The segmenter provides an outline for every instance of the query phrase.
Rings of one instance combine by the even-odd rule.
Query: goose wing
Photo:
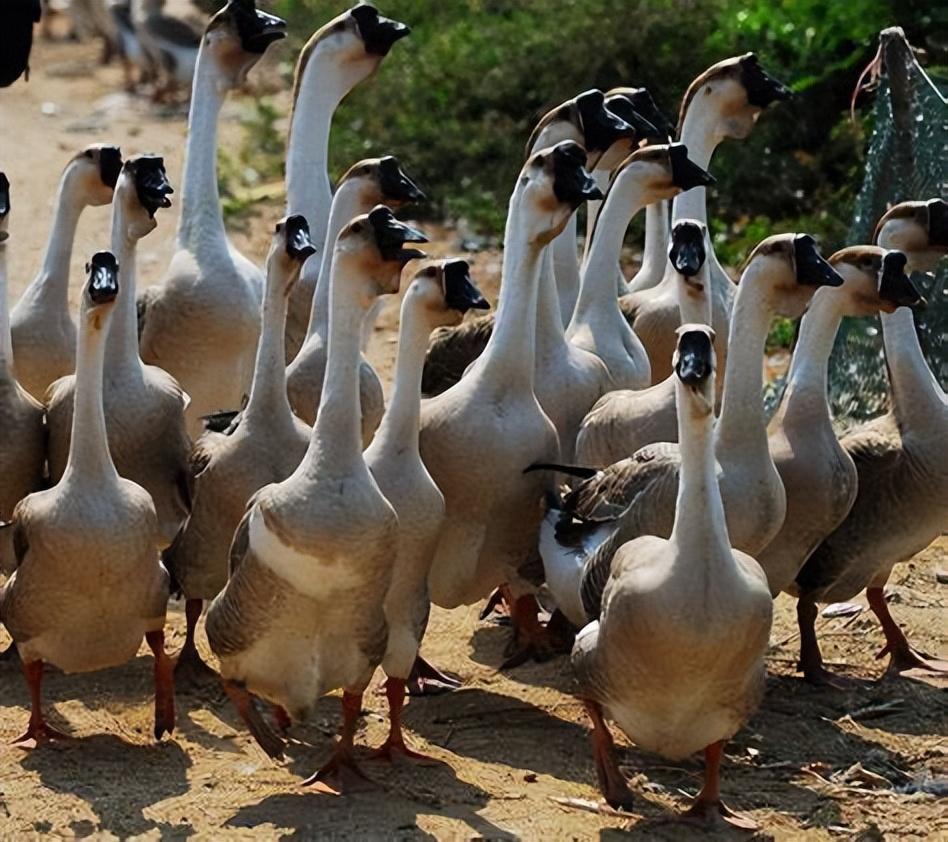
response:
[[[459,381],[470,364],[480,356],[487,344],[492,334],[494,323],[494,314],[490,313],[483,316],[472,318],[455,327],[443,327],[435,331],[429,344],[424,365],[422,384],[422,393],[428,398],[442,393]]]
[[[211,431],[205,431],[193,446],[189,459],[189,470],[192,480],[197,478],[211,463],[214,458],[227,443],[228,437],[223,433]]]

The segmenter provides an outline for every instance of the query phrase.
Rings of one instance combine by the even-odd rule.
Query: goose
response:
[[[583,420],[577,436],[576,459],[581,464],[601,468],[619,461],[650,443],[677,441],[677,416],[675,402],[675,379],[673,375],[656,385],[643,389],[618,389],[605,394],[593,407]],[[673,228],[668,256],[670,267],[678,276],[679,307],[683,323],[707,324],[711,321],[710,274],[705,258],[709,247],[707,229],[698,220],[679,220]]]
[[[667,539],[645,535],[622,545],[612,560],[608,580],[597,580],[599,610],[590,611],[591,620],[577,636],[571,659],[579,680],[580,692],[593,725],[591,736],[601,790],[611,806],[631,806],[632,796],[619,768],[605,717],[611,718],[640,748],[677,760],[703,749],[705,758],[704,783],[685,817],[712,825],[723,821],[743,829],[755,829],[753,821],[732,812],[720,799],[719,770],[724,748],[762,698],[766,670],[764,661],[774,610],[764,574],[754,558],[731,545],[716,474],[714,428],[715,405],[713,332],[704,325],[688,324],[679,329],[674,363],[681,460],[674,525]]]
[[[819,291],[802,321],[783,396],[768,426],[771,453],[787,493],[787,512],[783,526],[767,547],[757,554],[775,596],[786,588],[792,592],[794,579],[813,550],[843,521],[854,503],[857,478],[853,460],[837,441],[827,400],[827,367],[841,318],[866,316],[915,302],[918,296],[904,272],[904,255],[874,246],[856,246],[843,249],[829,259],[845,281],[841,288]],[[812,636],[806,637],[806,616],[816,612],[815,602],[801,599],[797,607],[801,628],[801,662],[806,680],[818,683],[831,680],[814,656]]]
[[[766,73],[753,53],[720,61],[701,74],[689,86],[681,107],[678,130],[679,138],[686,146],[693,161],[706,170],[716,148],[726,138],[744,139],[749,135],[762,110],[775,101],[790,97],[789,90]],[[620,298],[620,307],[648,352],[654,386],[671,375],[669,365],[674,349],[674,330],[680,322],[674,278],[669,279],[667,272],[664,281],[650,289],[638,290]],[[734,286],[712,251],[709,256],[713,297],[712,325],[724,344],[718,351],[726,361],[729,332],[729,315],[733,305]],[[702,187],[685,193],[673,202],[672,222],[685,218],[693,218],[707,225],[706,192]]]
[[[282,219],[277,225],[268,256],[261,336],[249,400],[241,415],[241,422],[231,435],[205,434],[197,443],[190,458],[194,479],[193,504],[188,519],[162,559],[186,600],[186,638],[175,668],[177,678],[194,682],[210,672],[202,660],[195,645],[195,630],[206,600],[212,600],[228,580],[230,543],[253,494],[265,485],[285,480],[301,462],[310,439],[310,428],[292,414],[287,398],[284,362],[284,333],[288,295],[299,276],[302,264],[314,251],[304,217],[296,215]]]
[[[190,89],[193,79],[199,49],[206,24],[206,17],[192,0],[131,0],[131,17],[134,29],[142,48],[148,55],[151,64],[164,79],[159,81],[154,94],[156,100],[172,96],[179,86]]]
[[[329,272],[333,244],[343,226],[356,216],[366,213],[380,203],[397,209],[409,202],[421,201],[425,196],[414,182],[405,174],[396,158],[386,156],[357,162],[343,175],[332,198],[332,204],[324,235],[321,266],[317,272],[327,283],[317,283],[312,299],[309,326],[304,344],[287,369],[287,388],[291,407],[296,415],[310,425],[315,421],[326,365],[329,307]],[[364,356],[359,363],[360,397],[363,442],[367,445],[379,424],[384,410],[384,399],[380,379]],[[367,324],[377,309],[374,305],[366,320]]]
[[[46,390],[53,381],[75,371],[76,327],[68,307],[70,262],[78,221],[85,207],[106,205],[110,202],[122,165],[119,147],[93,144],[75,155],[66,166],[58,186],[52,227],[47,243],[42,267],[24,291],[10,314],[13,348],[19,382],[36,400],[43,400]]]
[[[232,0],[208,22],[199,52],[192,93],[177,248],[161,284],[146,291],[138,303],[141,355],[144,363],[162,367],[175,378],[191,399],[187,412],[189,434],[196,439],[202,428],[202,417],[220,409],[237,409],[250,386],[259,333],[263,278],[261,271],[230,244],[224,229],[217,184],[217,120],[227,92],[242,83],[269,45],[285,36],[285,23],[278,18],[255,9],[253,0]]]
[[[515,620],[520,600],[534,602],[528,586],[516,569],[535,550],[542,494],[549,489],[549,474],[525,474],[524,469],[534,462],[549,461],[560,450],[556,428],[541,407],[534,392],[536,311],[544,250],[564,226],[571,213],[582,201],[599,195],[583,165],[586,159],[583,149],[573,141],[563,141],[532,156],[523,167],[510,200],[506,228],[501,294],[495,331],[471,372],[447,391],[422,403],[420,451],[426,467],[445,497],[445,518],[428,579],[433,603],[447,609],[478,601],[503,582],[509,584]]]
[[[534,129],[526,147],[528,155],[567,139],[580,144],[587,150],[591,166],[620,139],[651,135],[656,129],[646,120],[636,114],[637,123],[632,125],[619,118],[606,108],[604,93],[595,89],[583,93],[553,109],[543,116]],[[423,393],[428,396],[438,395],[460,380],[472,362],[482,354],[493,331],[494,317],[493,313],[464,322],[455,328],[444,328],[434,333],[427,355],[422,385]],[[580,284],[575,222],[570,221],[554,247],[554,271],[563,325],[567,324],[574,307]]]
[[[805,234],[782,234],[765,238],[750,255],[740,280],[731,326],[732,353],[727,362],[720,417],[715,427],[715,451],[719,468],[719,479],[731,545],[756,557],[782,527],[786,505],[784,489],[770,452],[763,403],[763,352],[773,315],[800,316],[820,286],[838,286],[843,280],[819,254],[811,237]],[[602,470],[581,470],[589,477],[565,497],[562,515],[553,506],[544,518],[540,547],[546,570],[564,565],[587,564],[589,580],[607,577],[613,555],[621,544],[645,534],[667,537],[672,531],[680,464],[680,447],[674,443],[655,443]],[[567,606],[562,609],[573,624],[582,625],[583,617],[570,616]],[[537,464],[540,469],[558,468],[570,472],[569,467]],[[568,517],[582,522],[570,529]]]
[[[109,454],[103,403],[103,371],[107,336],[118,293],[119,266],[111,252],[96,252],[88,265],[89,279],[80,304],[76,378],[77,392],[68,467],[55,487],[31,494],[17,504],[10,527],[16,568],[0,593],[0,617],[16,644],[33,703],[27,731],[15,742],[26,747],[65,736],[45,723],[40,699],[44,664],[51,664],[68,673],[96,671],[134,659],[144,637],[154,656],[155,710],[155,739],[174,730],[173,676],[171,662],[164,650],[164,623],[170,580],[157,555],[161,537],[151,496],[137,484],[119,476]]]
[[[848,433],[839,442],[854,461],[858,477],[856,498],[845,520],[817,546],[797,575],[794,586],[799,595],[822,601],[849,600],[865,587],[869,605],[880,621],[886,642],[878,657],[888,654],[890,672],[917,669],[948,673],[948,661],[932,658],[915,650],[890,614],[883,590],[896,563],[904,562],[933,542],[948,524],[948,458],[943,450],[948,424],[948,399],[925,361],[910,309],[903,307],[881,313],[883,340],[891,393],[890,409],[886,414]],[[907,271],[933,271],[941,257],[948,253],[948,203],[939,198],[923,202],[904,202],[890,209],[878,223],[875,240],[883,248],[900,250],[907,260]]]
[[[625,232],[632,217],[644,206],[714,180],[709,174],[691,161],[683,144],[646,146],[632,154],[616,172],[595,227],[593,242],[584,271],[580,295],[566,333],[571,343],[598,356],[608,369],[612,389],[646,387],[650,381],[650,364],[642,343],[624,320],[617,306],[614,275]]]
[[[16,504],[30,493],[38,489],[43,479],[45,459],[45,432],[43,406],[20,386],[15,375],[7,298],[7,243],[9,238],[8,227],[11,208],[9,179],[0,171],[0,422],[4,431],[0,447],[0,519],[6,520],[11,517]]]
[[[135,93],[140,85],[157,79],[158,68],[150,53],[143,46],[133,20],[132,7],[132,0],[106,0],[108,10],[115,33],[115,46],[122,64],[125,91]],[[134,70],[138,68],[137,79]]]
[[[394,44],[412,32],[406,24],[382,16],[370,3],[360,3],[327,23],[314,33],[302,50],[296,68],[286,167],[287,214],[303,214],[310,223],[313,242],[317,245],[317,253],[306,265],[291,298],[287,321],[286,362],[294,360],[309,334],[313,298],[326,251],[331,254],[334,240],[326,240],[333,197],[328,168],[328,150],[332,119],[337,107],[353,88],[376,72]],[[340,225],[347,223],[351,216],[341,220]]]
[[[260,745],[273,757],[282,753],[283,743],[254,710],[251,692],[281,706],[293,721],[305,717],[320,694],[342,687],[343,724],[341,738],[329,761],[306,782],[322,788],[339,789],[360,773],[353,753],[353,738],[364,690],[385,653],[388,630],[383,605],[390,582],[398,536],[397,515],[368,470],[361,447],[357,371],[361,322],[376,295],[396,292],[404,263],[425,254],[404,244],[426,241],[421,233],[397,221],[388,208],[381,206],[354,219],[341,231],[334,248],[331,272],[329,358],[319,413],[304,458],[294,473],[282,482],[265,486],[252,498],[233,540],[231,578],[209,608],[206,627],[211,648],[218,657],[224,688]]]
[[[398,520],[398,540],[390,587],[383,606],[388,627],[388,642],[381,665],[387,677],[385,688],[389,707],[390,733],[376,754],[389,760],[399,755],[422,757],[405,746],[400,719],[406,688],[412,674],[430,608],[427,581],[430,564],[444,516],[444,498],[421,459],[418,447],[421,373],[430,332],[439,325],[457,324],[468,309],[485,309],[489,306],[472,281],[466,260],[442,260],[417,272],[403,298],[393,397],[376,436],[365,452],[365,461],[382,494],[393,504]]]
[[[162,157],[139,155],[126,160],[117,183],[112,215],[112,250],[121,264],[122,288],[106,346],[103,398],[112,459],[120,475],[141,485],[152,495],[164,546],[170,545],[191,507],[188,459],[191,448],[184,417],[187,398],[175,380],[161,368],[143,364],[138,352],[135,298],[136,280],[136,254],[138,241],[156,228],[155,211],[171,204],[168,194],[173,192],[166,178]],[[68,468],[76,378],[71,374],[52,383],[46,397],[46,411],[49,434],[48,456],[50,477],[57,482]]]
[[[29,80],[29,58],[31,50],[34,24],[40,21],[42,14],[40,0],[15,0],[6,4],[4,33],[0,45],[0,88],[8,87],[25,74],[25,80]]]

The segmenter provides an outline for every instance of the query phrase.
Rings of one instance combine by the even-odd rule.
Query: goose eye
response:
[[[361,223],[357,223],[353,225],[352,229],[351,229],[353,233],[361,233],[363,229],[362,225]]]
[[[282,232],[284,227],[282,223],[277,223],[275,227],[275,233],[280,233]]]
[[[84,157],[91,159],[95,158],[94,157],[94,154],[92,150],[88,150],[84,153]]]

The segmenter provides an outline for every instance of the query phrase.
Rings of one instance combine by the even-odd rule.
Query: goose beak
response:
[[[835,269],[818,252],[815,241],[809,234],[799,234],[794,237],[793,244],[797,284],[819,287],[823,286],[836,287],[843,285],[843,279]]]
[[[443,268],[443,278],[445,302],[448,308],[464,313],[471,309],[489,309],[490,305],[472,281],[467,261],[461,260],[453,260],[446,263]]]
[[[747,92],[747,100],[750,105],[763,109],[775,101],[791,99],[792,92],[783,84],[765,72],[761,66],[757,57],[754,53],[749,53],[740,59],[741,75],[742,82]]]
[[[586,148],[591,151],[603,152],[619,139],[634,136],[636,132],[635,128],[615,113],[606,107],[604,94],[598,90],[591,90],[577,96],[575,100],[581,123]]]
[[[254,0],[230,0],[229,7],[233,16],[243,49],[247,52],[259,55],[263,54],[271,44],[286,37],[286,22],[280,18],[257,9]]]
[[[381,159],[379,167],[380,186],[383,194],[387,200],[399,204],[420,202],[426,199],[424,192],[404,173],[395,157],[387,156]]]
[[[585,168],[586,154],[579,145],[571,141],[565,141],[553,148],[554,193],[559,200],[567,204],[573,209],[577,208],[583,201],[603,199],[603,194]]]
[[[11,207],[10,198],[10,184],[6,174],[0,171],[0,220],[4,220],[9,215]]]
[[[608,98],[606,102],[608,111],[619,116],[624,121],[633,128],[636,139],[652,138],[660,135],[660,131],[655,124],[637,110],[629,97],[621,95]]]
[[[100,177],[103,183],[114,191],[123,164],[120,148],[115,146],[106,146],[100,148],[99,153]]]
[[[709,334],[704,330],[684,330],[679,335],[675,368],[676,373],[681,382],[690,386],[697,386],[704,382],[711,374],[713,370],[713,348]]]
[[[675,133],[675,127],[661,111],[646,88],[640,88],[627,97],[631,102],[636,112],[656,127],[655,141],[661,143],[666,143]]]
[[[697,187],[705,187],[716,182],[712,175],[689,158],[687,147],[681,143],[674,143],[669,146],[669,154],[671,166],[673,185],[684,191]]]
[[[669,258],[676,271],[685,277],[692,278],[696,276],[705,262],[706,256],[703,233],[700,226],[690,221],[680,221],[675,226],[672,233],[672,242],[669,252]]]
[[[402,248],[407,243],[425,243],[429,241],[424,233],[413,227],[401,222],[394,217],[391,210],[383,205],[379,205],[369,213],[368,220],[373,229],[376,242],[383,259],[399,261],[403,265],[413,259],[418,259],[426,256],[423,251],[411,248]]]
[[[97,306],[113,302],[119,293],[118,278],[118,264],[114,255],[107,251],[100,251],[93,255],[90,262],[86,264],[86,270],[89,276],[87,291],[92,304]]]
[[[383,57],[387,55],[394,43],[412,33],[410,27],[403,23],[380,15],[377,9],[368,3],[355,6],[350,13],[355,20],[367,52],[371,54]]]
[[[149,217],[153,218],[157,209],[171,207],[171,200],[167,197],[174,192],[167,178],[162,157],[147,155],[142,155],[131,159],[126,163],[126,167],[132,172],[139,201],[148,213]]]
[[[900,251],[888,251],[883,257],[879,288],[879,294],[882,299],[898,306],[916,307],[921,304],[923,300],[917,289],[905,272],[907,257]]]
[[[286,252],[292,258],[303,264],[310,256],[316,252],[316,248],[312,242],[308,223],[304,216],[297,214],[287,217],[283,222],[283,229],[286,245]]]
[[[948,247],[948,203],[941,199],[932,199],[927,203],[928,215],[928,231],[930,244],[937,247]]]

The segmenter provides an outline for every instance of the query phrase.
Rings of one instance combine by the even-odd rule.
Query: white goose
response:
[[[152,499],[143,488],[119,476],[109,454],[103,404],[103,374],[106,340],[117,295],[119,268],[112,253],[99,252],[89,264],[90,277],[80,306],[76,380],[77,391],[68,467],[55,487],[29,495],[16,506],[11,527],[16,569],[0,593],[0,615],[17,647],[33,703],[28,728],[18,742],[25,746],[65,736],[44,723],[41,701],[41,684],[44,664],[49,663],[68,673],[96,671],[134,659],[144,637],[155,657],[155,739],[174,730],[173,666],[165,653],[163,631],[170,580],[157,555],[161,539]]]
[[[713,825],[723,820],[738,827],[754,829],[754,823],[728,809],[720,799],[719,770],[724,744],[737,732],[764,693],[765,663],[773,608],[763,571],[751,556],[731,547],[716,473],[714,434],[714,369],[713,332],[703,325],[685,325],[680,329],[674,363],[681,448],[681,467],[674,526],[668,539],[645,535],[620,547],[612,561],[608,581],[598,580],[596,601],[602,608],[576,638],[572,659],[593,725],[592,740],[601,790],[612,806],[631,806],[632,795],[620,772],[604,716],[612,718],[641,748],[677,760],[703,749],[705,756],[705,783],[685,816]]]
[[[252,499],[234,540],[231,578],[208,611],[207,634],[212,648],[219,658],[226,691],[262,747],[273,756],[282,752],[283,744],[256,712],[250,693],[257,694],[284,708],[293,720],[306,716],[319,696],[338,687],[344,689],[342,737],[331,758],[309,781],[322,787],[341,786],[358,771],[353,752],[353,739],[363,692],[386,651],[387,627],[383,606],[390,582],[398,536],[398,518],[368,470],[361,447],[357,367],[362,319],[376,296],[396,292],[404,262],[425,255],[414,249],[402,249],[405,242],[424,242],[422,234],[396,221],[388,208],[381,206],[349,223],[338,236],[332,263],[329,359],[319,413],[304,460],[285,481],[263,487]]]
[[[327,23],[314,33],[302,50],[296,67],[294,97],[286,164],[287,214],[303,214],[310,224],[312,237],[318,251],[304,268],[300,280],[292,294],[287,322],[286,363],[295,359],[309,333],[313,298],[322,265],[328,270],[327,251],[330,257],[335,240],[327,240],[333,194],[328,171],[329,138],[334,111],[351,90],[377,70],[395,42],[409,35],[411,30],[407,25],[380,15],[375,7],[367,3],[360,3]],[[358,213],[368,212],[371,206],[341,220],[340,227]]]
[[[145,291],[139,303],[139,323],[142,359],[148,364],[160,366],[172,375],[192,399],[187,411],[189,433],[196,438],[202,430],[202,417],[219,410],[238,409],[249,389],[259,334],[263,276],[259,268],[242,255],[228,241],[223,222],[217,183],[217,122],[227,92],[240,85],[271,43],[285,37],[285,22],[254,8],[253,0],[232,0],[209,21],[201,44],[192,93],[177,250],[161,283]]]
[[[13,346],[19,382],[36,400],[43,400],[48,387],[53,381],[75,371],[76,327],[69,310],[69,268],[78,221],[85,207],[106,205],[110,202],[122,165],[121,152],[117,147],[98,145],[88,146],[67,164],[58,186],[52,227],[47,243],[42,267],[24,291],[10,314]]]
[[[305,219],[299,215],[285,218],[277,224],[267,261],[267,282],[264,298],[261,336],[250,395],[235,431],[229,435],[207,433],[198,441],[190,458],[194,481],[193,504],[187,520],[170,548],[162,555],[165,564],[186,600],[186,638],[176,665],[176,675],[194,682],[209,673],[195,646],[195,630],[206,600],[214,599],[228,579],[231,540],[252,495],[265,485],[285,480],[298,466],[307,450],[310,428],[292,414],[286,395],[284,336],[288,296],[306,259],[314,252]]]

